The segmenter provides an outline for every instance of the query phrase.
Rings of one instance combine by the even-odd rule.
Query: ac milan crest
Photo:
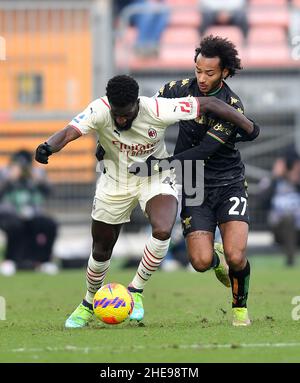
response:
[[[149,128],[148,131],[148,135],[151,139],[155,139],[157,136],[157,131],[153,128]]]

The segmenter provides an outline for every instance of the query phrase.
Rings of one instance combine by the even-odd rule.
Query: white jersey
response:
[[[82,134],[86,134],[90,132],[96,132],[101,145],[105,149],[104,166],[108,175],[119,182],[128,182],[128,177],[136,177],[128,174],[128,167],[135,162],[144,162],[151,155],[160,158],[166,157],[170,154],[167,153],[164,138],[166,128],[170,125],[181,120],[187,120],[194,119],[200,115],[200,107],[199,102],[195,97],[176,98],[172,99],[158,98],[140,97],[139,110],[137,117],[134,119],[130,129],[125,131],[118,131],[110,112],[110,106],[107,97],[103,97],[94,101],[81,113],[76,116],[69,124],[75,128]]]

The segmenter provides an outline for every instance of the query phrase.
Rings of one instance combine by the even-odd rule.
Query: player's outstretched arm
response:
[[[234,108],[223,101],[215,97],[198,97],[200,104],[200,113],[210,112],[215,114],[223,120],[233,123],[236,126],[242,129],[250,136],[255,135],[255,138],[259,133],[258,128],[259,127]]]
[[[211,156],[230,138],[230,134],[220,134],[220,131],[217,129],[221,126],[216,126],[217,130],[215,131],[213,126],[206,134],[202,140],[198,145],[192,148],[188,149],[184,151],[168,157],[159,159],[152,155],[148,157],[145,163],[148,171],[144,172],[140,164],[134,164],[129,168],[129,172],[136,175],[141,176],[145,176],[154,174],[163,170],[167,168],[168,164],[172,163],[173,161],[178,160],[182,163],[188,160],[206,160]],[[255,123],[254,126],[255,128],[253,132],[261,130]]]
[[[219,131],[215,131],[213,126],[206,134],[202,140],[198,145],[192,148],[186,150],[175,155],[167,157],[168,158],[158,159],[153,156],[147,157],[146,163],[149,169],[155,168],[159,169],[161,161],[166,161],[170,163],[175,160],[178,160],[182,162],[186,160],[206,160],[211,156],[219,149],[221,145],[225,144],[228,139],[229,139],[230,135],[226,136],[227,135],[221,136],[223,137],[218,136]],[[257,124],[253,123],[254,128],[252,134],[258,134],[260,130],[259,126]]]
[[[39,145],[36,150],[35,157],[36,161],[44,164],[48,164],[48,157],[54,153],[59,151],[66,145],[70,142],[80,137],[81,133],[77,130],[72,127],[73,126],[68,125],[68,126],[61,130],[55,133],[51,136],[49,138],[46,142]]]

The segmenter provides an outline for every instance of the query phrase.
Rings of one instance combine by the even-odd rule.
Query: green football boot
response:
[[[93,314],[93,310],[86,306],[82,303],[79,304],[79,305],[74,311],[68,318],[65,323],[65,327],[68,328],[80,328],[85,327],[92,318],[94,313]]]
[[[132,298],[133,296],[134,306],[129,318],[131,322],[133,320],[139,321],[138,322],[142,320],[144,316],[144,311],[143,304],[142,300],[143,296],[141,293],[137,292],[131,292]]]
[[[232,322],[233,326],[249,326],[251,323],[250,318],[249,320],[248,312],[247,308],[241,308],[237,307],[232,309],[233,320]]]
[[[227,287],[231,287],[231,284],[229,276],[229,268],[226,262],[224,254],[224,249],[222,244],[220,243],[215,242],[214,245],[214,254],[219,257],[220,262],[218,266],[214,268],[215,274],[217,278],[221,283]]]

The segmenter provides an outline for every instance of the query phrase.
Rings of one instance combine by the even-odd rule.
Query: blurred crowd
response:
[[[51,192],[51,187],[44,169],[34,165],[32,158],[32,153],[26,150],[20,150],[12,154],[8,164],[0,170],[0,231],[4,234],[5,244],[1,249],[0,274],[9,276],[15,274],[17,270],[34,270],[54,275],[59,271],[54,259],[53,250],[58,233],[58,222],[45,210],[45,203]],[[295,265],[300,243],[300,159],[299,155],[294,147],[289,147],[275,161],[270,176],[262,179],[259,184],[259,189],[256,202],[267,215],[267,226],[274,238],[274,242],[285,256],[285,260],[287,267]],[[135,54],[142,57],[157,57],[160,52],[162,36],[170,24],[171,18],[169,2],[165,0],[114,0],[114,23],[118,23],[121,15],[129,14],[130,25],[136,28],[136,39],[134,45]],[[249,0],[200,0],[198,10],[201,15],[201,22],[198,27],[199,36],[205,35],[212,26],[233,26],[239,28],[246,43],[249,35],[249,15],[247,11]],[[161,267],[165,270],[188,266],[185,244],[181,232],[181,224],[179,219],[172,237],[172,241],[168,255]]]
[[[0,229],[6,237],[5,245],[2,251],[2,261],[0,261],[0,274],[7,276],[14,275],[17,270],[33,270],[50,274],[56,274],[59,270],[54,258],[53,250],[54,244],[57,238],[58,222],[45,211],[45,202],[51,193],[51,188],[45,172],[42,168],[34,167],[32,163],[32,154],[26,150],[20,150],[13,154],[8,165],[0,170]],[[285,265],[290,266],[296,265],[296,258],[300,243],[300,157],[295,148],[291,146],[284,150],[274,163],[271,175],[262,179],[258,186],[259,191],[256,200],[257,207],[266,212],[267,220],[267,225],[274,238],[274,243],[285,257]],[[179,217],[172,233],[172,239],[169,251],[162,265],[162,270],[172,271],[182,267],[190,269],[184,239],[181,233],[181,225]],[[216,232],[216,240],[220,241],[220,236]],[[129,260],[128,265],[132,265]]]
[[[134,51],[137,56],[148,57],[156,57],[160,54],[162,37],[167,29],[172,29],[172,7],[182,6],[183,14],[187,11],[183,8],[184,2],[180,3],[163,0],[114,0],[114,6],[113,10],[116,27],[121,19],[125,20],[129,19],[129,26],[136,30],[136,36],[134,46]],[[271,2],[267,3],[252,2],[249,0],[195,0],[194,6],[199,15],[198,33],[200,38],[211,33],[211,27],[233,27],[240,31],[243,41],[242,45],[248,44],[249,31],[252,25],[249,19],[249,9],[252,5],[264,7],[268,6],[271,13],[272,7]],[[282,36],[281,31],[286,36],[282,38],[288,43],[289,26],[284,24],[289,21],[270,22],[266,19],[266,26],[278,27],[278,30],[273,30],[274,35],[273,41],[271,36],[267,37],[267,42],[277,44],[281,41]],[[293,1],[287,0],[286,6],[287,8]],[[265,31],[269,35],[273,33],[270,28],[269,32]],[[260,21],[258,27],[264,26]],[[255,44],[260,44],[260,41],[255,41]],[[193,3],[189,2],[187,8]],[[191,19],[191,27],[194,25]],[[262,39],[266,38],[261,34]]]
[[[137,29],[137,35],[134,47],[136,54],[143,56],[157,56],[159,53],[160,40],[163,33],[168,24],[169,18],[169,11],[163,7],[165,0],[115,0],[114,5],[114,17],[116,22],[121,13],[132,10],[132,13],[129,18],[130,25]]]
[[[50,193],[51,189],[44,170],[33,166],[33,162],[32,153],[26,150],[21,150],[12,154],[9,164],[0,170],[0,229],[5,235],[6,239],[3,251],[3,259],[0,265],[0,274],[8,276],[15,274],[18,269],[34,270],[43,272],[49,274],[56,274],[58,270],[57,266],[52,260],[53,245],[57,236],[57,222],[44,211],[44,202]]]
[[[267,211],[268,225],[274,236],[274,240],[281,248],[286,258],[286,266],[293,266],[295,263],[296,254],[299,248],[300,242],[300,157],[293,146],[287,148],[276,160],[273,166],[272,172],[272,176],[261,180],[259,187],[260,191],[258,197],[258,202],[261,208]]]

